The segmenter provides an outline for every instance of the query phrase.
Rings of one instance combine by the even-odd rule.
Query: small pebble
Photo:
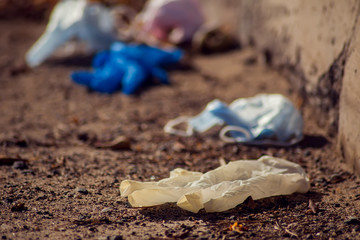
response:
[[[108,240],[123,240],[123,237],[120,235],[115,236],[107,237]]]
[[[13,203],[14,200],[11,198],[5,198],[4,202],[5,200],[5,203],[11,203],[9,204]]]
[[[131,175],[133,175],[137,173],[138,169],[135,167],[131,169],[129,173]]]
[[[28,168],[28,167],[25,161],[15,161],[12,166],[15,170],[16,169],[23,170]]]
[[[343,176],[340,174],[333,174],[332,176],[331,174],[330,181],[330,182],[334,184],[342,182],[345,180]]]
[[[89,142],[96,141],[96,137],[97,138],[95,134],[94,133],[82,132],[78,134],[77,137],[80,141],[87,142]]]
[[[19,212],[27,210],[27,208],[23,202],[17,202],[13,204],[11,208],[11,211],[15,212]]]
[[[101,213],[108,213],[112,211],[112,208],[107,208],[109,207],[103,209],[102,208]]]
[[[346,221],[345,219],[345,224],[360,225],[360,219],[356,217],[352,217],[348,218]]]
[[[89,193],[87,189],[81,188],[76,188],[75,191],[82,194],[87,195]]]
[[[179,142],[175,142],[173,146],[173,150],[176,152],[181,152],[185,150],[186,150],[186,149],[185,145]]]
[[[310,156],[311,154],[312,153],[308,150],[307,149],[304,153],[304,156]]]

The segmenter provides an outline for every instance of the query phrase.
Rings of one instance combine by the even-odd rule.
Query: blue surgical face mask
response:
[[[216,98],[215,100],[211,101],[201,113],[194,117],[181,117],[173,120],[169,122],[164,128],[166,132],[178,135],[185,136],[191,136],[194,131],[200,133],[204,132],[217,125],[224,125],[222,124],[237,126],[238,128],[236,133],[232,133],[237,136],[246,139],[251,139],[252,135],[248,128],[248,124],[240,118],[225,104]],[[182,123],[187,123],[188,125],[186,131],[179,130],[174,127]]]
[[[199,115],[192,117],[180,117],[169,122],[164,128],[165,132],[185,136],[189,136],[196,132],[204,132],[217,125],[226,125],[220,132],[220,138],[226,142],[240,142],[264,145],[266,144],[284,146],[291,145],[298,142],[302,139],[303,120],[299,112],[288,99],[278,94],[261,94],[251,98],[242,98],[236,100],[228,106],[217,99],[210,102],[206,107]],[[188,123],[186,131],[177,130],[175,127],[181,123]]]

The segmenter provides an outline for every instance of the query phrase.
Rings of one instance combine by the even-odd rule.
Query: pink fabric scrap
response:
[[[151,0],[141,14],[141,19],[144,24],[144,30],[160,40],[174,43],[178,43],[191,40],[196,31],[201,27],[204,22],[204,17],[200,5],[197,0]]]

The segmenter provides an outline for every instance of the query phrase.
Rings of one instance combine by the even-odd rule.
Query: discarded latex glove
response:
[[[51,14],[49,22],[45,31],[38,41],[31,47],[26,56],[27,63],[31,68],[41,64],[45,60],[59,47],[67,41],[74,37],[86,42],[91,50],[96,51],[105,49],[109,47],[111,43],[115,41],[116,37],[116,33],[114,25],[114,20],[108,9],[101,5],[96,3],[89,3],[85,0],[63,0],[57,4]]]
[[[237,99],[228,106],[217,99],[210,102],[200,114],[194,117],[180,117],[170,121],[165,125],[164,130],[169,133],[184,136],[190,136],[195,132],[204,132],[216,125],[226,125],[220,132],[220,138],[226,142],[235,142],[259,145],[270,145],[287,146],[292,145],[300,141],[303,136],[303,122],[301,114],[287,98],[279,94],[261,94],[248,99],[244,98]],[[185,122],[188,124],[186,131],[176,129],[175,126]]]
[[[87,86],[93,90],[104,93],[112,93],[120,88],[124,94],[132,94],[147,80],[151,77],[159,79],[161,83],[169,84],[167,73],[160,67],[162,66],[172,64],[179,62],[183,55],[182,51],[178,49],[166,50],[145,45],[126,44],[119,42],[115,42],[108,51],[101,52],[95,56],[93,63],[94,71],[91,72],[81,71],[74,72],[71,76],[74,82]]]
[[[157,182],[141,182],[130,180],[122,181],[120,187],[121,197],[128,197],[128,200],[133,207],[145,207],[159,205],[168,202],[177,202],[178,206],[186,210],[196,213],[203,208],[208,212],[216,212],[225,211],[235,207],[243,202],[250,196],[255,200],[268,197],[282,195],[288,195],[296,192],[305,193],[310,189],[309,181],[304,170],[298,164],[290,162],[286,160],[268,156],[264,156],[257,160],[242,160],[234,161],[203,174],[199,172],[193,172],[178,168],[170,172],[170,177]]]
[[[191,40],[196,31],[201,27],[204,22],[204,17],[199,4],[197,0],[150,0],[142,12],[138,15],[138,20],[143,23],[143,30],[161,41],[167,41],[176,44]]]

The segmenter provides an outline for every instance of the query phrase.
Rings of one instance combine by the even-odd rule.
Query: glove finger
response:
[[[165,70],[159,68],[155,68],[153,69],[152,70],[152,75],[156,78],[160,80],[160,82],[165,84],[169,84],[168,76]]]
[[[90,86],[90,84],[93,78],[93,73],[83,71],[79,71],[77,72],[73,72],[71,75],[72,80],[76,83],[87,86]]]
[[[132,63],[128,63],[128,64],[124,77],[122,81],[122,92],[125,94],[131,94],[135,92],[144,82],[148,76],[148,72],[143,67],[138,64],[134,62]]]
[[[107,61],[109,61],[110,56],[110,52],[108,51],[104,51],[97,53],[93,60],[92,65],[95,68],[99,68],[103,66]]]
[[[104,93],[112,93],[119,89],[121,85],[123,76],[125,71],[123,66],[120,64],[106,64],[101,70],[97,70],[94,74],[93,80],[91,82],[91,86],[90,84],[91,89]]]

